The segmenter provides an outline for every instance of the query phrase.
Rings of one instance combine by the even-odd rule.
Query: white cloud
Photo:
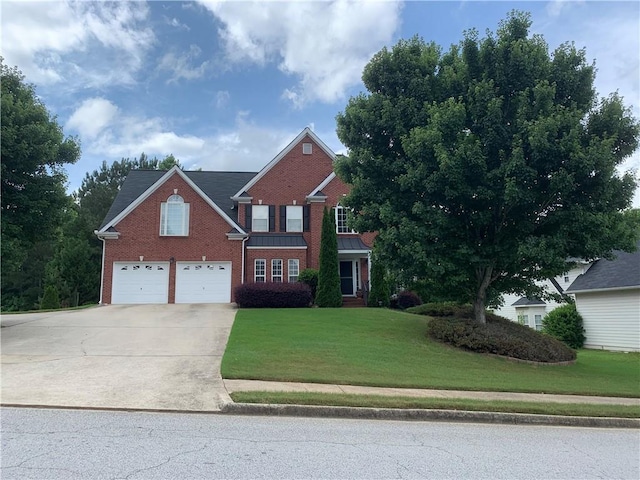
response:
[[[3,1],[1,18],[3,55],[7,65],[17,65],[30,81],[41,85],[62,84],[65,89],[75,89],[134,83],[136,74],[143,65],[145,53],[155,41],[153,31],[144,24],[148,15],[148,8],[145,2],[73,2],[67,1],[45,2],[19,2]]]
[[[364,66],[377,51],[390,42],[400,23],[401,2],[368,2],[345,0],[328,2],[227,2],[201,1],[222,24],[219,33],[224,45],[228,61],[234,64],[248,63],[262,65],[275,61],[282,72],[300,78],[296,85],[286,89],[282,95],[297,106],[313,101],[332,103],[344,99],[347,89],[358,83]]]
[[[216,108],[221,109],[226,107],[229,103],[231,97],[229,92],[225,90],[226,91],[218,91],[216,94]]]
[[[174,51],[170,51],[163,56],[158,65],[158,70],[172,72],[172,76],[167,81],[167,83],[177,83],[180,79],[191,80],[203,77],[209,65],[209,61],[205,61],[196,66],[193,66],[194,61],[201,55],[202,51],[197,45],[190,45],[189,51],[182,54],[178,54]]]
[[[102,132],[111,125],[118,113],[118,107],[111,102],[103,98],[91,98],[82,102],[79,108],[76,109],[65,125],[65,129],[72,129],[78,132],[83,139],[91,140],[96,138]]]

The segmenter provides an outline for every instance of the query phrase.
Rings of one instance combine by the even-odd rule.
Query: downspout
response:
[[[99,305],[102,305],[103,301],[104,276],[105,264],[105,253],[106,241],[104,237],[99,236],[97,231],[94,231],[94,233],[102,242],[102,252],[101,273],[100,294]]]
[[[242,261],[241,280],[241,284],[244,284],[245,274],[245,243],[249,238],[248,236],[242,239]]]

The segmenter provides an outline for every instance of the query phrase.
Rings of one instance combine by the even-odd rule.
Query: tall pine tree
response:
[[[324,208],[321,234],[320,257],[320,264],[316,297],[316,304],[320,307],[342,307],[342,297],[340,283],[337,241],[334,219],[332,211]]]

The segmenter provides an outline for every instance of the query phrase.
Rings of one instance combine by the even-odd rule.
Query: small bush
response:
[[[40,307],[40,309],[44,310],[49,309],[56,309],[60,308],[60,303],[59,294],[56,286],[52,285],[47,285],[45,288]]]
[[[318,275],[319,273],[317,269],[308,268],[303,270],[299,274],[298,278],[298,282],[304,283],[309,286],[311,290],[312,298],[315,299],[317,286],[318,282]]]
[[[421,305],[422,301],[418,295],[414,292],[405,290],[398,293],[395,300],[396,300],[397,308],[403,310]]]
[[[525,360],[545,363],[570,361],[576,359],[576,352],[558,340],[512,321],[487,312],[486,317],[487,323],[483,325],[476,322],[470,317],[465,318],[453,317],[434,317],[429,323],[427,329],[428,335],[433,339],[467,350],[479,353],[488,353]]]
[[[381,261],[373,260],[371,268],[371,289],[367,301],[367,306],[372,307],[389,307],[391,297],[388,279],[386,277],[386,269],[384,265]]]
[[[575,349],[580,348],[584,345],[586,338],[584,334],[583,321],[581,315],[577,312],[575,304],[566,304],[555,309],[545,316],[543,320],[543,329],[542,331],[563,342],[570,347]]]
[[[435,317],[448,317],[473,318],[473,309],[472,305],[466,304],[462,304],[451,302],[444,302],[442,303],[428,303],[406,309],[407,313],[410,313]]]
[[[236,304],[242,308],[292,308],[309,307],[312,301],[311,290],[309,286],[303,283],[298,282],[294,283],[284,283],[262,282],[260,283],[246,283],[237,287],[234,291]]]

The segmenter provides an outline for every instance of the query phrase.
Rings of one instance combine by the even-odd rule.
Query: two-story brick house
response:
[[[101,303],[212,303],[233,301],[233,289],[244,282],[294,282],[304,268],[318,268],[323,207],[334,208],[338,238],[339,264],[343,296],[353,297],[368,284],[371,246],[374,236],[369,233],[361,235],[351,231],[346,225],[346,212],[339,202],[350,189],[333,172],[334,154],[308,127],[258,173],[183,171],[175,167],[168,171],[131,171],[96,235],[103,241]]]

